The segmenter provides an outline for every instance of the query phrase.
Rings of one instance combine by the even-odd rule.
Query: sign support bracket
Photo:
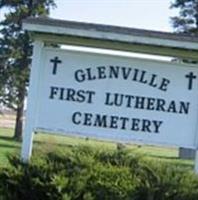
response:
[[[30,83],[28,97],[27,106],[26,121],[23,133],[23,141],[21,155],[22,162],[27,163],[28,163],[32,153],[33,138],[34,134],[34,129],[36,120],[37,96],[38,86],[40,78],[39,77],[39,70],[38,68],[40,65],[42,50],[43,46],[44,48],[44,43],[41,41],[35,41],[34,44],[32,62],[31,72],[30,79]]]
[[[198,149],[194,150],[196,151],[195,154],[195,165],[194,170],[197,175],[198,173]]]

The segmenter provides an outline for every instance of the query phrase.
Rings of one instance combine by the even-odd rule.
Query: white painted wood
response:
[[[198,77],[198,65],[192,65],[133,58],[81,52],[77,51],[69,51],[52,48],[44,48],[40,69],[42,80],[39,90],[38,98],[39,102],[38,116],[38,120],[36,124],[36,129],[45,132],[51,132],[63,134],[77,134],[81,136],[91,137],[115,141],[132,142],[136,141],[151,144],[178,146],[192,148],[196,148],[195,141],[197,118],[198,102],[197,104],[198,93],[194,92],[198,90],[198,79],[193,79],[193,89],[188,89],[189,81],[185,76],[191,72]],[[107,93],[115,94],[116,93],[124,96],[131,95],[131,103],[128,107],[128,98],[125,98],[123,104],[119,106],[106,104],[107,97]],[[119,78],[109,78],[109,66],[119,66],[125,69],[125,77],[130,70],[131,74],[129,78],[123,78],[123,71],[120,70]],[[169,111],[159,111],[156,107],[158,98],[167,103],[165,110],[169,110],[168,107],[173,99],[178,110],[174,113],[171,107]],[[142,83],[139,81],[133,81],[135,70],[145,71],[146,75],[145,79],[147,83]],[[99,114],[101,116],[107,115],[107,126],[94,125],[95,116]],[[68,96],[69,92],[71,94],[78,91],[93,91],[96,93],[92,97],[92,103],[88,103],[88,95],[77,94]],[[58,70],[56,75],[52,75],[53,65],[50,61],[57,56],[63,63],[58,64]],[[145,102],[142,108],[135,106],[137,101],[137,97],[144,97],[144,99],[150,98],[153,103],[149,104]],[[125,128],[121,128],[124,122],[120,120],[116,120],[114,127],[111,127],[111,116],[116,116],[116,118],[127,118],[127,120]],[[165,91],[159,89],[161,82],[164,78],[170,81]],[[142,128],[143,118],[152,123],[149,131]],[[189,108],[187,113],[181,112],[179,107],[181,101],[187,105],[188,104]],[[91,122],[82,122],[85,118],[84,113],[91,113]],[[79,82],[74,78],[77,70],[80,78],[84,77],[87,79]],[[137,118],[138,127],[132,129],[132,119]],[[103,66],[102,78],[98,78],[98,67]],[[81,116],[77,113],[76,118],[79,124],[75,124],[72,120],[76,112],[83,114]],[[161,124],[158,131],[155,130],[154,121]],[[152,74],[158,78],[150,85]],[[111,95],[111,103],[115,96]],[[90,69],[89,76],[87,72],[88,67]],[[88,80],[90,75],[94,80]],[[143,75],[139,74],[138,79]],[[73,89],[68,92],[68,88]],[[178,132],[178,123],[180,129]],[[150,86],[158,84],[158,86]],[[73,99],[80,99],[79,101]]]
[[[197,175],[198,173],[198,120],[197,121],[196,126],[196,132],[194,140],[195,142],[195,148],[196,146],[195,151],[194,166],[194,170]],[[198,119],[198,110],[197,109],[197,113],[196,120],[197,118]],[[198,104],[198,99],[197,102]]]
[[[27,108],[26,117],[24,130],[23,135],[23,141],[22,145],[21,158],[24,163],[28,162],[30,158],[32,153],[33,137],[35,129],[36,118],[37,104],[38,88],[40,80],[40,71],[39,67],[41,67],[40,64],[41,57],[43,45],[43,42],[39,41],[35,41],[34,44],[32,62],[30,78],[29,92],[28,93]]]
[[[194,170],[197,175],[198,173],[198,150],[196,150],[195,157],[195,165]]]
[[[183,59],[197,61],[198,59],[198,51],[196,50],[188,50],[180,48],[181,49],[177,48],[166,47],[160,48],[159,46],[155,45],[151,45],[131,43],[125,43],[117,41],[106,40],[102,40],[92,39],[84,37],[66,36],[65,35],[45,34],[35,33],[35,31],[32,35],[32,36],[36,41],[36,39],[41,40],[48,44],[63,44],[75,46],[80,47],[88,47],[100,49],[104,50],[104,49],[120,51],[133,53],[140,53],[147,56],[147,54],[149,55],[153,55],[164,56],[180,58],[180,60],[185,60]]]
[[[102,40],[110,40],[112,41],[123,42],[141,44],[154,45],[164,47],[177,48],[181,48],[194,50],[198,50],[198,43],[194,42],[178,40],[169,39],[156,37],[157,38],[145,36],[141,36],[130,34],[122,34],[114,32],[107,32],[96,30],[90,29],[86,30],[74,28],[63,27],[59,27],[51,25],[46,25],[34,24],[24,23],[23,26],[24,29],[29,31],[50,34],[48,33],[54,34],[65,35],[69,35],[79,37],[84,37],[92,39],[92,38]]]

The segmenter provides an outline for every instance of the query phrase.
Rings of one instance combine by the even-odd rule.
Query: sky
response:
[[[171,26],[170,19],[171,16],[175,16],[178,11],[170,9],[171,0],[55,0],[57,7],[51,11],[51,17],[66,20],[67,20],[96,23],[102,24],[115,25],[136,28],[152,30],[161,31],[172,32],[173,30]]]
[[[115,25],[128,27],[144,29],[160,31],[173,32],[170,21],[170,17],[177,15],[177,10],[173,9],[170,9],[171,2],[175,0],[55,0],[57,7],[51,10],[50,17],[59,19],[76,21],[85,22],[97,23],[102,24]],[[0,9],[0,19],[3,19],[4,11]]]
[[[151,30],[158,31],[173,32],[170,21],[170,17],[177,15],[177,11],[170,9],[171,2],[175,0],[55,0],[57,7],[50,11],[50,17],[58,19],[86,22],[96,23],[110,25],[114,25],[135,28]],[[0,9],[0,19],[3,19],[4,12]],[[137,53],[136,56],[140,56]],[[152,58],[156,58],[153,55]],[[67,48],[71,48],[70,46]],[[147,57],[150,58],[150,56]]]

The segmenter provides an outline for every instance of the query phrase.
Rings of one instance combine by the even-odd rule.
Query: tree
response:
[[[178,9],[179,11],[179,16],[176,16],[171,18],[173,27],[177,33],[190,33],[193,35],[198,35],[198,0],[176,0],[171,4],[171,8],[174,9]]]
[[[16,121],[14,137],[17,139],[21,139],[22,135],[23,119],[24,102],[26,94],[27,86],[28,86],[29,68],[31,60],[32,50],[32,42],[30,37],[27,32],[22,30],[22,22],[25,18],[29,17],[48,16],[50,9],[55,6],[54,0],[0,0],[0,10],[5,9],[6,11],[5,18],[0,23],[0,102],[13,109],[16,111]]]

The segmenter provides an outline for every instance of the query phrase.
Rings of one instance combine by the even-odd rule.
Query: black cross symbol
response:
[[[189,79],[188,88],[190,91],[192,89],[193,83],[193,79],[196,79],[198,77],[192,73],[194,72],[190,72],[190,73],[185,76],[185,77]]]
[[[52,73],[54,76],[57,72],[57,65],[63,62],[60,60],[59,59],[57,56],[55,57],[53,58],[55,59],[50,59],[50,63],[51,61],[54,65],[53,64],[53,69]]]

